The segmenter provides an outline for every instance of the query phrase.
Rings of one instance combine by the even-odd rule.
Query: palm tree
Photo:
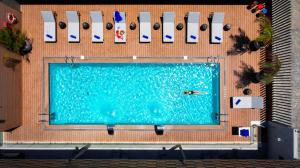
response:
[[[273,39],[273,32],[271,20],[265,16],[264,16],[256,19],[257,22],[259,22],[260,28],[260,33],[258,37],[254,40],[250,42],[249,47],[251,51],[256,51],[262,47],[267,47],[272,43]]]
[[[256,73],[256,81],[253,81],[255,84],[257,81],[267,85],[268,84],[269,84],[273,81],[273,77],[277,74],[281,67],[281,63],[279,59],[277,58],[273,61],[271,61],[265,62],[261,64],[262,68],[262,70],[260,72]]]

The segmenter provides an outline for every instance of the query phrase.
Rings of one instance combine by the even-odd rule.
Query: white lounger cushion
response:
[[[175,17],[175,13],[173,12],[164,12],[163,15],[163,42],[174,42],[174,27]]]
[[[96,11],[92,11],[91,10],[90,15],[92,22],[92,42],[103,42],[104,39],[103,34],[103,27],[102,12]]]
[[[262,109],[263,107],[263,99],[262,97],[250,96],[242,96],[240,97],[233,97],[232,100],[232,107],[235,108],[253,108]]]
[[[198,12],[190,12],[188,13],[187,28],[187,42],[190,43],[196,43],[198,42],[199,30],[199,17],[200,13]]]
[[[41,11],[41,14],[43,18],[44,22],[44,41],[47,42],[56,42],[56,22],[52,11]]]
[[[150,12],[140,12],[139,16],[140,24],[140,42],[151,42],[151,19]]]
[[[117,12],[114,12],[115,31],[115,43],[125,43],[126,41],[126,19],[125,12],[121,12],[115,11]]]
[[[79,42],[80,40],[80,33],[79,35],[80,30],[78,29],[80,29],[79,18],[77,11],[66,11],[66,13],[68,21],[68,41],[71,42]]]
[[[212,19],[211,30],[211,43],[219,43],[223,42],[223,27],[224,17],[224,13],[222,12],[214,12]]]

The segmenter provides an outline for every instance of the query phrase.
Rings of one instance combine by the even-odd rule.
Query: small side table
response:
[[[252,94],[252,90],[248,88],[247,88],[243,90],[243,94],[246,95],[251,95]]]
[[[239,135],[239,127],[232,127],[232,135]]]

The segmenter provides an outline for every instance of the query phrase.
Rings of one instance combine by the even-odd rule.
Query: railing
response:
[[[77,159],[83,155],[87,152],[91,145],[92,144],[88,144],[86,145],[80,149],[76,148],[74,152],[77,153],[75,155],[71,157],[68,161],[70,163],[72,161]]]
[[[174,151],[178,148],[180,151],[180,155],[181,159],[180,160],[184,166],[186,163],[186,156],[181,145],[182,144],[177,144],[175,145],[169,149],[167,151],[165,147],[163,149],[162,153],[160,154],[160,158],[163,158],[161,157],[166,156],[168,152]]]
[[[272,121],[273,121],[290,126],[292,125],[292,106],[291,102],[292,102],[291,96],[292,92],[292,66],[293,62],[292,57],[293,57],[291,51],[292,51],[291,20],[291,1],[285,0],[272,0],[272,24],[274,33],[273,36],[273,41],[272,48],[273,52],[280,60],[282,65],[280,70],[276,76],[274,77],[272,93]]]

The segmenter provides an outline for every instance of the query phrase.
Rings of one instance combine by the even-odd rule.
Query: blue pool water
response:
[[[50,119],[49,124],[54,125],[66,125],[70,124],[75,125],[106,124],[119,125],[156,125],[160,124],[165,125],[218,125],[220,122],[217,115],[220,113],[219,78],[219,64],[211,63],[79,63],[75,64],[55,63],[49,63],[50,101]],[[183,95],[184,90],[196,90],[202,93],[198,95]]]

